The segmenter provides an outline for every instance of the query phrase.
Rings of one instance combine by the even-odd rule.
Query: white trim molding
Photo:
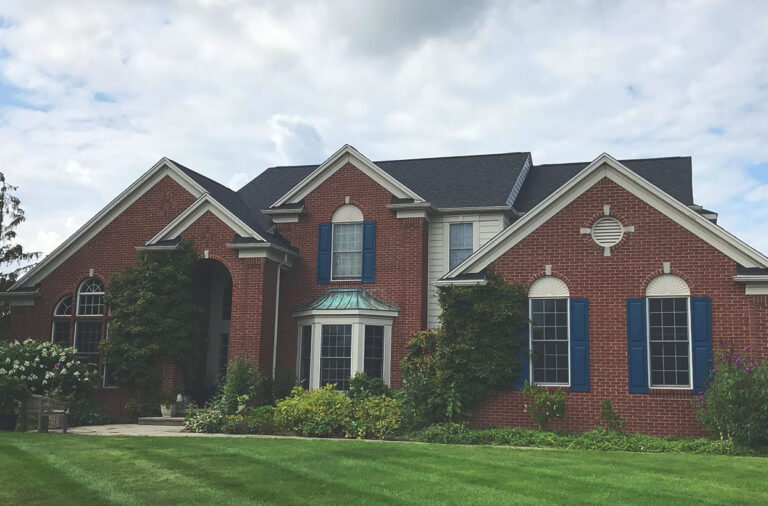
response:
[[[395,196],[399,198],[410,198],[421,202],[425,201],[419,195],[376,165],[352,146],[345,144],[316,169],[269,207],[275,208],[285,204],[298,203],[318,187],[333,174],[348,163],[352,164]]]
[[[0,292],[0,298],[5,299],[10,307],[27,307],[34,306],[35,299],[40,296],[40,291],[20,291],[18,292]]]
[[[542,225],[602,179],[607,178],[645,202],[718,250],[728,257],[746,267],[757,267],[768,268],[768,260],[766,256],[672,197],[625,166],[609,155],[604,153],[597,158],[569,181],[536,206],[530,211],[488,242],[456,268],[444,276],[443,280],[448,281],[462,274],[480,272]]]
[[[164,157],[112,201],[40,262],[17,281],[9,290],[12,291],[24,286],[34,286],[42,280],[100,232],[124,211],[166,176],[171,178],[191,194],[194,198],[198,198],[205,193],[205,190],[170,160]]]

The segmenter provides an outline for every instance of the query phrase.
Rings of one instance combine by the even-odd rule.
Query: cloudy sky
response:
[[[29,218],[20,235],[27,248],[49,252],[164,155],[237,189],[268,166],[319,162],[347,142],[373,160],[531,150],[535,163],[591,160],[604,151],[621,158],[692,155],[695,201],[720,213],[721,224],[764,252],[768,252],[768,2],[666,2],[638,1],[520,2],[412,1],[246,2],[209,0],[196,2],[47,2],[0,0],[0,168],[18,190]]]

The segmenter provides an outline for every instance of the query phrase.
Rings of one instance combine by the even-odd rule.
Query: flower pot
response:
[[[17,414],[0,414],[0,431],[14,431],[16,426],[17,420]]]
[[[173,405],[162,405],[160,406],[161,412],[162,417],[170,418],[171,417],[175,417],[177,408],[175,404],[171,404]]]

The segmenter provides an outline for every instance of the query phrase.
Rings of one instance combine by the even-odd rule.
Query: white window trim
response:
[[[571,374],[572,370],[571,357],[571,333],[570,302],[570,297],[536,297],[528,299],[529,305],[528,311],[529,317],[529,338],[528,340],[529,352],[533,352],[532,337],[532,329],[533,325],[532,320],[532,302],[534,299],[539,300],[548,300],[553,299],[566,300],[567,317],[567,327],[568,373],[568,382],[564,383],[535,382],[533,372],[533,360],[529,360],[529,375],[530,383],[542,386],[561,387],[570,387]]]
[[[679,296],[671,295],[669,296],[656,296],[646,297],[646,334],[647,356],[647,365],[648,385],[649,389],[666,390],[693,390],[693,374],[692,351],[692,337],[691,296]],[[689,384],[686,386],[670,386],[662,385],[654,386],[651,380],[651,362],[650,329],[650,310],[649,303],[651,299],[666,299],[672,299],[687,298],[687,312],[688,340]]]
[[[298,333],[297,374],[300,373],[301,341],[302,326],[312,325],[311,349],[309,379],[309,390],[320,388],[320,371],[322,340],[322,325],[352,325],[352,345],[350,361],[350,379],[360,372],[364,372],[365,338],[365,325],[384,326],[384,352],[383,375],[384,382],[389,386],[391,379],[391,347],[393,318],[386,316],[367,316],[363,317],[350,315],[315,315],[302,318],[297,321],[298,327]]]
[[[59,299],[54,308],[53,316],[55,317],[64,318],[71,318],[73,315],[72,310],[72,306],[74,305],[74,301],[70,303],[70,313],[69,315],[63,314],[58,314],[57,312],[60,306],[64,301],[67,297],[72,298],[72,295],[65,295],[65,296]]]
[[[51,335],[50,342],[54,344],[55,331],[56,323],[67,323],[71,327],[71,316],[65,316],[59,315],[54,318],[51,325]],[[69,318],[69,320],[65,320],[65,318]],[[69,334],[67,338],[71,337]]]
[[[331,268],[330,279],[333,282],[338,282],[361,281],[363,268],[362,261],[364,246],[364,234],[363,223],[361,220],[360,222],[337,222],[339,223],[332,222],[330,252],[330,270]],[[335,253],[334,248],[334,231],[336,225],[360,225],[362,238],[362,243],[360,252],[361,262],[360,276],[354,277],[342,278],[334,279],[334,257]]]
[[[78,355],[87,355],[94,356],[98,357],[100,355],[98,351],[94,352],[80,352],[77,348],[77,338],[78,334],[77,331],[79,323],[98,323],[101,325],[103,325],[103,320],[99,319],[94,319],[90,320],[75,321],[73,339],[73,347]],[[101,340],[101,334],[98,339]],[[103,332],[103,326],[101,332]]]
[[[480,233],[480,219],[479,215],[473,215],[469,216],[463,215],[457,215],[453,216],[445,216],[443,219],[443,272],[447,274],[450,270],[450,225],[460,223],[471,223],[473,227],[473,254],[479,249]]]
[[[79,286],[77,292],[76,310],[75,312],[77,317],[103,317],[105,305],[103,297],[105,296],[105,289],[103,281],[97,278],[91,277],[82,282]],[[94,314],[86,315],[80,313],[81,305],[80,299],[82,295],[102,295],[102,312],[98,314]],[[87,292],[83,293],[82,290],[85,284],[89,282],[95,278],[102,286],[102,292]]]

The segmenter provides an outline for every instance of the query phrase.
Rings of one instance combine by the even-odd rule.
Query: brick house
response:
[[[181,239],[192,241],[199,256],[194,275],[194,295],[202,308],[199,389],[210,388],[233,355],[248,353],[268,375],[287,368],[311,389],[332,382],[344,388],[357,370],[382,377],[393,387],[401,386],[400,363],[411,333],[438,325],[437,286],[483,283],[489,268],[528,289],[531,324],[528,334],[532,354],[518,379],[569,389],[568,413],[559,428],[584,431],[593,427],[603,398],[611,398],[618,412],[629,420],[628,430],[653,434],[698,435],[703,432],[692,411],[691,400],[708,375],[713,347],[751,347],[763,356],[768,355],[768,258],[716,225],[717,215],[693,203],[691,159],[686,157],[618,161],[605,154],[590,163],[534,165],[530,153],[520,153],[372,162],[352,147],[346,145],[319,166],[272,167],[235,192],[165,157],[3,294],[12,305],[12,338],[46,339],[74,346],[104,374],[99,394],[104,409],[118,414],[127,394],[110,384],[109,365],[99,360],[97,343],[108,336],[108,312],[102,303],[111,275],[135,263],[138,251],[174,249]],[[519,391],[508,391],[486,403],[472,418],[480,426],[531,425]],[[163,387],[168,390],[178,379],[178,370],[167,368]]]

